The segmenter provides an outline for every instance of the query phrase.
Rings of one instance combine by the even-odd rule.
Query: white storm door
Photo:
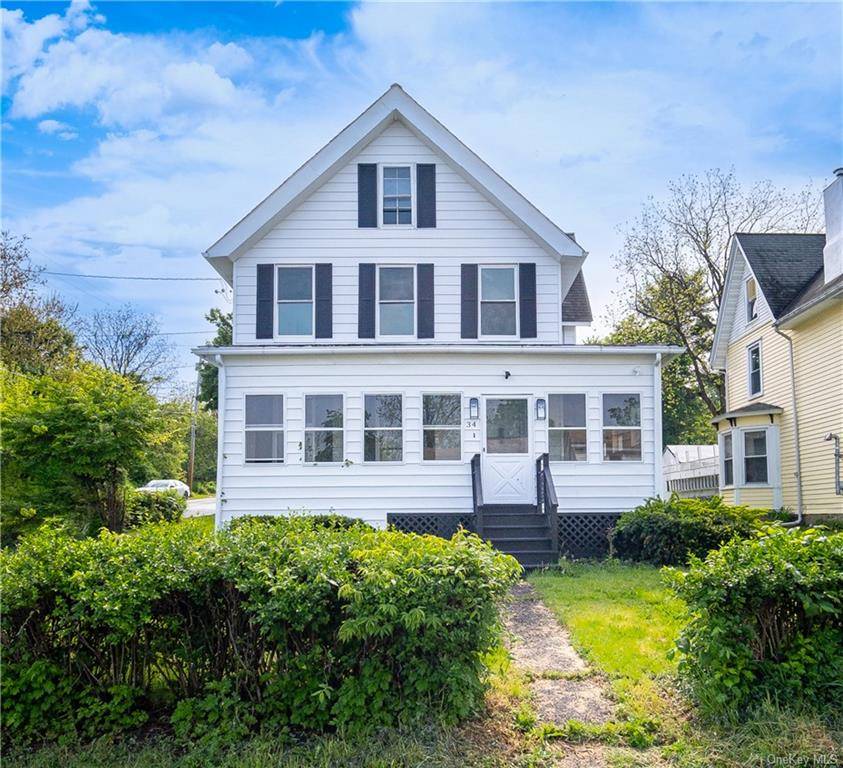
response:
[[[529,396],[487,396],[483,398],[483,448],[481,466],[484,504],[535,504],[535,472],[531,449]]]

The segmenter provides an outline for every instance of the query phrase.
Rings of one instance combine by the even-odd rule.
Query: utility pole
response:
[[[195,367],[196,373],[196,379],[191,410],[190,440],[189,459],[187,477],[187,484],[192,493],[193,489],[194,472],[195,462],[196,422],[198,403],[199,379],[201,364],[197,363]]]

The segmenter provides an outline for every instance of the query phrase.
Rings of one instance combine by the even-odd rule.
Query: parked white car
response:
[[[138,492],[146,493],[163,492],[173,490],[177,492],[186,499],[190,497],[190,489],[186,484],[180,481],[172,479],[166,479],[162,480],[154,480],[150,481],[145,485],[138,488]]]

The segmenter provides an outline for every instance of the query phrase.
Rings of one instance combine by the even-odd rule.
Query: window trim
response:
[[[257,390],[243,393],[241,402],[242,410],[242,466],[275,466],[288,464],[288,397],[287,393],[276,390]],[[276,426],[270,425],[247,427],[246,422],[246,401],[247,397],[257,395],[272,395],[282,397],[282,425],[280,429]],[[246,453],[246,431],[283,431],[283,458],[270,460],[248,460]]]
[[[405,392],[392,390],[380,391],[370,391],[364,390],[361,394],[361,418],[362,434],[361,455],[362,463],[368,465],[380,465],[395,466],[407,463],[407,458],[405,434],[406,430],[406,411],[407,397]],[[401,395],[401,435],[402,459],[397,461],[388,461],[366,460],[365,437],[367,431],[400,431],[395,427],[381,428],[367,428],[365,421],[365,400],[367,396],[385,396],[388,395]]]
[[[762,396],[764,391],[763,358],[762,340],[760,338],[746,346],[747,393],[749,399],[755,399]],[[752,366],[751,364],[752,350],[757,347],[758,351],[758,365],[759,383],[760,387],[757,392],[752,392]]]
[[[315,339],[316,325],[316,307],[315,264],[291,263],[275,263],[273,290],[275,294],[273,310],[273,338],[282,341],[303,341]],[[311,334],[307,335],[301,334],[280,334],[279,329],[279,306],[283,303],[304,303],[303,301],[287,300],[278,299],[278,282],[280,270],[286,268],[309,268],[311,275]]]
[[[600,417],[600,463],[613,465],[620,464],[643,464],[645,460],[644,456],[645,452],[643,427],[644,413],[644,395],[642,391],[631,389],[621,389],[617,390],[602,390],[598,393]],[[603,405],[603,401],[604,395],[635,395],[639,396],[640,417],[638,426],[624,427],[607,426],[604,424]],[[631,429],[637,429],[641,436],[641,455],[639,459],[631,459],[615,461],[609,460],[605,457],[604,436],[605,430],[629,430]]]
[[[751,274],[744,279],[744,304],[746,324],[748,326],[755,322],[759,317],[758,303],[759,297],[758,281]],[[748,291],[748,286],[751,280],[755,287],[755,297],[753,301],[752,310],[755,314],[750,317],[750,307]]]
[[[418,278],[417,263],[384,263],[376,265],[375,296],[375,338],[391,341],[417,340],[418,336]],[[381,327],[380,309],[381,305],[380,292],[380,272],[382,268],[411,268],[413,273],[413,309],[412,313],[413,327],[413,333],[409,335],[381,334]],[[383,303],[392,304],[406,304],[406,301],[387,300]]]
[[[584,460],[555,459],[551,458],[552,463],[570,465],[586,464],[590,463],[591,459],[589,448],[589,443],[591,436],[589,426],[589,417],[588,413],[589,403],[589,392],[581,390],[564,391],[556,390],[545,392],[545,396],[547,404],[547,446],[549,456],[550,454],[550,440],[551,432],[557,431],[561,432],[566,431],[585,431],[586,435],[586,454]],[[550,427],[550,398],[555,395],[582,395],[585,399],[585,424],[581,427]],[[602,395],[601,397],[601,407],[602,405]]]
[[[735,461],[736,457],[734,433],[736,430],[730,429],[719,434],[719,446],[718,446],[720,457],[720,478],[722,482],[720,486],[721,489],[733,489],[736,485],[736,465]],[[725,464],[727,460],[725,452],[725,444],[727,436],[730,439],[732,447],[732,456],[728,460],[732,462],[732,483],[726,483]]]
[[[770,481],[773,467],[771,466],[770,443],[769,430],[764,426],[748,426],[741,429],[741,486],[751,488],[766,488],[772,485]],[[749,482],[746,478],[746,462],[747,458],[761,458],[761,455],[755,454],[747,457],[746,450],[745,435],[750,432],[763,432],[765,441],[765,452],[763,455],[765,459],[767,480],[762,482]]]
[[[519,264],[515,263],[487,264],[478,264],[477,287],[477,309],[478,313],[477,322],[477,340],[500,341],[509,341],[520,338],[520,312],[519,277]],[[515,334],[497,335],[482,334],[482,312],[484,300],[482,294],[482,273],[484,269],[513,269],[513,281],[514,299],[511,303],[515,305]],[[500,300],[489,300],[489,303],[504,303]],[[505,301],[510,304],[510,299]]]
[[[416,163],[410,162],[382,162],[377,164],[377,208],[378,228],[389,230],[408,230],[415,229],[417,224],[416,209],[417,198],[416,179]],[[411,197],[410,206],[411,222],[407,224],[385,224],[383,220],[384,178],[384,168],[403,168],[409,168],[410,172]]]
[[[452,390],[453,391],[422,391],[419,393],[421,414],[420,421],[421,442],[420,447],[420,453],[421,463],[426,464],[444,465],[451,464],[457,465],[465,463],[463,459],[463,450],[464,446],[463,435],[463,426],[466,420],[464,417],[465,409],[465,392]],[[460,423],[456,426],[424,425],[424,396],[457,395],[460,397]],[[460,459],[424,459],[424,435],[425,429],[438,429],[453,430],[459,432],[460,442]]]
[[[312,467],[329,466],[339,466],[344,465],[347,459],[347,431],[346,427],[347,421],[347,398],[345,392],[316,390],[303,392],[302,407],[303,418],[302,425],[302,444],[301,453],[303,465]],[[307,420],[306,401],[308,396],[323,396],[325,395],[340,396],[342,400],[342,414],[343,424],[342,428],[307,427]],[[343,435],[343,453],[341,461],[328,462],[306,461],[306,436],[308,432],[320,432],[318,431],[329,432],[341,431]]]

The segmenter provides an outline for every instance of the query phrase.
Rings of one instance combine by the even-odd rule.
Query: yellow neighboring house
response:
[[[787,507],[809,520],[843,514],[843,489],[840,478],[840,442],[843,438],[843,168],[835,170],[835,180],[823,191],[827,234],[735,234],[731,243],[728,268],[711,357],[712,367],[725,372],[727,409],[713,421],[718,430],[721,493],[728,502],[768,508]]]

